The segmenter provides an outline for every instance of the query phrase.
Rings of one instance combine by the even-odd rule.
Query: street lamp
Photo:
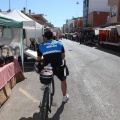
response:
[[[76,4],[78,5],[79,3],[77,0]]]

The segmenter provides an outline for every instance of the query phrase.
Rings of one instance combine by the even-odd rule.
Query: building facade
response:
[[[108,0],[108,4],[110,7],[110,12],[109,19],[109,23],[113,23],[120,22],[120,0],[113,0],[115,1],[111,0]]]
[[[83,26],[86,27],[87,27],[88,17],[88,15],[94,11],[108,12],[110,11],[110,7],[108,5],[108,0],[83,0]]]
[[[66,22],[66,32],[69,33],[71,32],[70,24],[74,22],[74,19],[67,19]]]
[[[88,18],[87,25],[90,27],[97,27],[101,25],[103,25],[107,23],[107,19],[110,13],[111,12],[103,12],[95,11],[93,12],[89,14],[88,13]]]
[[[63,30],[63,33],[66,33],[66,24],[63,24],[62,30],[63,28],[62,32]]]
[[[82,19],[84,18],[81,17],[79,17],[75,19],[73,24],[74,32],[79,32],[79,30],[82,26]]]

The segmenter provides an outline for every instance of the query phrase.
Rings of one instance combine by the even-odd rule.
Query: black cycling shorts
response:
[[[67,66],[65,64],[64,66],[56,67],[58,68],[53,68],[53,74],[57,76],[60,80],[61,81],[67,80],[66,79],[69,74],[69,71]]]

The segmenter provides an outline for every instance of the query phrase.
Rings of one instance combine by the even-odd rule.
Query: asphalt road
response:
[[[69,96],[70,94],[70,99],[66,104],[62,104],[62,95],[60,86],[60,82],[55,76],[55,89],[54,104],[52,107],[52,112],[49,116],[49,120],[120,120],[120,53],[109,50],[104,49],[98,46],[79,45],[79,43],[64,39],[62,41],[65,47],[66,53],[66,59],[70,74],[67,79],[68,91]],[[39,81],[39,77],[32,69],[28,69],[24,74],[26,78],[25,80],[15,85],[15,86],[12,90],[10,97],[2,107],[0,110],[0,120],[39,120],[39,105],[42,94],[40,89],[42,85],[41,85]]]

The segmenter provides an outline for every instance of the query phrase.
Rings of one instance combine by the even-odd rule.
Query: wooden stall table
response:
[[[2,67],[0,67],[0,108],[6,100],[7,100],[10,95],[12,89],[15,85],[17,83],[25,79],[24,75],[23,74],[20,66],[17,60],[15,58],[14,61],[10,63],[5,65]]]

